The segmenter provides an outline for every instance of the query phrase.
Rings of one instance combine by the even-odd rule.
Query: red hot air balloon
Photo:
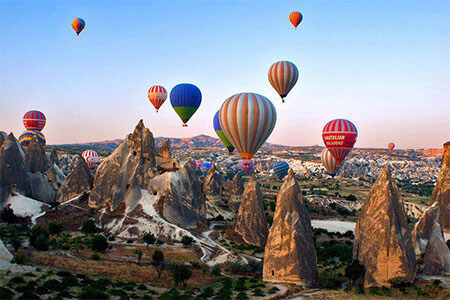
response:
[[[200,167],[203,163],[204,162],[200,159],[198,160],[196,160],[195,163],[198,169],[200,169]]]
[[[291,23],[292,23],[296,30],[297,27],[301,22],[303,18],[302,14],[299,12],[293,12],[289,15],[289,19]]]
[[[284,99],[295,85],[297,81],[299,76],[299,72],[297,68],[294,63],[287,61],[280,61],[273,64],[270,68],[268,73],[268,77],[269,81],[272,86],[278,93],[282,99],[283,104],[284,103]]]
[[[395,144],[391,142],[391,143],[388,144],[389,151],[392,152],[395,147]]]
[[[77,37],[79,35],[84,28],[85,26],[85,21],[83,19],[79,18],[75,18],[72,22],[72,26],[76,33],[77,33]]]
[[[159,109],[165,101],[167,97],[167,92],[165,88],[156,84],[149,89],[148,94],[148,98],[151,103],[152,103],[156,110],[157,113]]]
[[[336,119],[331,121],[330,121],[324,126],[322,134],[323,140],[327,148],[339,164],[341,164],[352,149],[357,139],[358,132],[356,126],[351,122],[347,120],[343,119]]]
[[[89,169],[94,169],[95,167],[99,162],[99,158],[97,152],[93,150],[86,150],[82,153],[82,157],[84,158],[87,165]]]
[[[25,127],[27,130],[38,131],[42,131],[46,124],[46,119],[45,115],[41,112],[36,110],[33,110],[26,112],[24,116],[23,117],[23,123]]]

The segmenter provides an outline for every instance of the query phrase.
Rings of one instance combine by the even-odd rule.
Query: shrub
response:
[[[91,259],[96,261],[100,260],[101,257],[100,256],[98,253],[94,253],[91,257]]]
[[[192,237],[188,236],[187,237],[186,235],[182,237],[181,242],[185,247],[190,246],[193,244],[194,240]]]
[[[210,286],[209,286],[205,288],[199,296],[200,298],[204,298],[208,299],[212,297],[214,294],[214,289]]]
[[[178,265],[174,264],[176,265],[172,265],[171,269],[173,278],[175,282],[175,286],[181,283],[185,286],[187,285],[187,282],[192,275],[192,271],[188,266],[184,265]]]
[[[14,213],[13,209],[12,209],[9,204],[8,206],[4,207],[1,213],[0,214],[0,220],[9,224],[13,224],[18,222],[18,218]]]
[[[23,252],[17,252],[14,256],[14,257],[11,262],[14,263],[21,265],[25,264],[28,260],[28,259],[27,255]]]
[[[95,251],[101,252],[105,251],[108,247],[108,243],[106,238],[102,235],[98,234],[96,235],[94,235],[91,240],[91,249]]]
[[[358,260],[356,258],[351,264],[347,266],[345,272],[345,276],[350,279],[352,283],[354,283],[360,279],[363,279],[365,274],[365,269],[364,265],[360,264]]]
[[[109,297],[108,295],[101,290],[96,289],[89,286],[84,286],[86,287],[82,287],[81,292],[79,295],[79,299],[88,299],[86,300],[95,299],[108,299]]]
[[[140,265],[140,264],[143,254],[142,250],[138,249],[135,249],[133,253],[135,254],[138,261],[137,263]]]
[[[47,227],[49,232],[53,234],[57,234],[61,232],[63,228],[63,225],[54,221],[52,221],[48,223]]]
[[[253,296],[261,297],[265,296],[265,293],[259,288],[255,288],[257,289],[253,290]]]
[[[42,287],[47,289],[50,291],[62,291],[66,289],[66,286],[64,285],[59,281],[55,279],[50,279],[48,280],[42,284]]]
[[[241,292],[237,295],[235,299],[238,300],[244,300],[249,299],[245,292],[243,291]]]
[[[181,295],[177,289],[173,288],[172,289],[160,295],[159,300],[173,300],[182,299],[181,296]]]
[[[156,240],[156,237],[151,233],[145,233],[143,237],[143,241],[147,244],[146,248],[148,248],[149,245],[151,245],[155,244]]]
[[[11,242],[12,246],[14,249],[14,251],[18,251],[18,250],[22,245],[22,240],[18,237],[13,237],[10,242]]]
[[[221,267],[220,265],[216,265],[212,267],[211,272],[214,276],[220,276],[221,274]]]
[[[350,201],[356,201],[357,199],[357,197],[355,195],[351,194],[345,197],[345,198]]]
[[[279,288],[278,288],[275,286],[271,288],[268,293],[271,294],[272,294],[276,293],[280,291]]]
[[[83,222],[81,231],[86,234],[89,234],[98,232],[98,228],[97,228],[94,220],[92,219],[87,219],[84,221]]]
[[[38,250],[46,251],[49,247],[48,242],[49,236],[49,232],[44,228],[40,226],[35,226],[32,230],[30,238],[30,244],[35,248]]]
[[[2,299],[9,300],[14,298],[14,294],[15,295],[13,291],[5,287],[0,287],[0,299]]]
[[[152,255],[152,265],[155,269],[156,270],[158,275],[158,279],[159,279],[166,266],[164,259],[164,253],[160,250],[158,249],[154,251]]]

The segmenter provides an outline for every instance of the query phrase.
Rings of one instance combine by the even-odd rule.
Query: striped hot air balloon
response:
[[[330,176],[334,177],[339,169],[339,165],[328,149],[324,149],[321,154],[321,160],[323,165],[327,171]]]
[[[395,144],[391,142],[391,143],[388,144],[389,151],[392,152],[395,147]]]
[[[167,92],[165,88],[156,84],[149,89],[148,94],[148,98],[151,103],[152,103],[156,110],[157,113],[159,109],[160,108],[167,98]]]
[[[275,175],[281,180],[288,174],[289,168],[289,164],[284,161],[277,161],[279,162],[275,162],[272,167],[273,170]]]
[[[23,117],[23,123],[24,125],[27,130],[38,131],[42,131],[46,124],[46,119],[45,115],[41,112],[37,110],[32,110],[27,112],[26,112]]]
[[[203,175],[206,175],[211,167],[212,166],[211,163],[207,162],[206,162],[202,164],[201,163],[200,170],[202,171]]]
[[[268,77],[269,81],[272,86],[278,93],[282,99],[283,104],[284,103],[284,99],[295,85],[297,81],[299,76],[299,72],[296,66],[292,62],[286,61],[280,61],[273,64],[270,68],[268,73]]]
[[[219,115],[219,111],[217,111],[213,119],[213,126],[216,133],[219,138],[226,147],[228,149],[229,155],[231,155],[235,148],[234,147],[226,137],[224,133],[220,124]]]
[[[198,160],[196,160],[195,163],[197,168],[200,169],[200,168],[203,163],[204,162],[200,159]]]
[[[21,145],[24,149],[27,149],[34,136],[36,136],[38,142],[44,147],[45,147],[46,143],[46,139],[44,135],[41,132],[37,131],[27,130],[20,135],[18,140]]]
[[[297,27],[301,22],[303,18],[302,14],[299,12],[295,11],[295,12],[290,13],[289,18],[290,21],[295,28],[296,29]]]
[[[347,120],[343,119],[336,119],[331,121],[330,121],[324,126],[322,134],[323,140],[327,148],[339,164],[343,162],[345,158],[351,151],[353,147],[356,142],[358,133],[355,125],[351,122]]]
[[[226,137],[237,150],[242,158],[250,161],[255,154],[268,138],[272,132],[275,126],[277,116],[275,108],[271,101],[262,95],[251,93],[242,93],[230,97],[223,103],[219,113],[220,124]]]
[[[99,162],[99,158],[97,152],[93,150],[85,150],[82,154],[82,156],[84,159],[87,165],[90,169],[94,169]]]
[[[244,160],[241,161],[241,168],[244,173],[248,175],[251,171],[253,168],[254,164],[252,160],[250,162],[246,162],[248,161],[244,159]]]
[[[74,30],[77,34],[77,37],[85,27],[85,21],[83,19],[79,18],[75,18],[72,22],[72,26]]]
[[[170,97],[171,104],[176,112],[179,116],[183,122],[183,127],[187,127],[187,123],[192,116],[197,110],[201,104],[202,96],[200,89],[194,85],[186,83],[182,83],[177,85],[171,90]]]

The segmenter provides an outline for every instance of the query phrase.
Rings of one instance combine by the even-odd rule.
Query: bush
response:
[[[209,299],[210,298],[214,295],[214,289],[210,286],[209,286],[205,288],[199,296],[201,298]]]
[[[98,253],[94,253],[91,257],[92,260],[99,261],[101,257],[100,256]]]
[[[152,255],[152,265],[155,269],[156,270],[158,275],[158,279],[159,279],[166,266],[165,262],[164,253],[160,250],[158,249],[154,251]]]
[[[156,237],[151,233],[145,233],[143,237],[143,241],[147,244],[147,249],[149,245],[151,245],[155,244],[156,240]]]
[[[9,204],[8,206],[4,207],[1,213],[0,214],[0,220],[9,224],[13,224],[18,222],[18,218],[14,213],[13,209],[12,209]]]
[[[351,264],[347,266],[345,272],[345,276],[350,279],[352,283],[354,283],[358,281],[359,279],[363,279],[365,274],[365,269],[364,265],[360,264],[358,260],[356,258]]]
[[[5,287],[0,287],[0,299],[8,300],[13,299],[15,294],[14,293],[13,291]]]
[[[84,221],[83,222],[81,231],[86,234],[89,234],[98,232],[98,228],[96,226],[95,221],[91,219],[88,219]]]
[[[40,226],[35,226],[32,230],[30,238],[30,244],[35,248],[38,250],[46,251],[49,247],[48,242],[49,236],[49,232],[44,228]]]
[[[190,246],[193,244],[194,240],[192,237],[188,236],[187,237],[186,235],[182,237],[181,242],[185,247]]]
[[[261,297],[265,296],[265,293],[259,288],[255,288],[257,289],[253,290],[253,296]]]
[[[49,232],[53,234],[57,234],[61,232],[63,228],[63,225],[59,223],[52,221],[48,223],[47,227]]]
[[[95,251],[101,252],[105,251],[108,247],[108,243],[106,238],[102,235],[98,234],[96,235],[94,235],[91,240],[91,249]]]
[[[182,299],[181,296],[181,295],[177,289],[173,288],[172,289],[160,295],[159,300],[175,300]]]
[[[172,265],[171,269],[173,278],[175,282],[175,286],[181,283],[185,286],[187,285],[187,282],[192,275],[192,271],[188,266],[184,265]]]
[[[14,257],[11,262],[14,263],[21,265],[24,265],[28,260],[28,259],[27,255],[23,252],[17,252],[14,256]]]
[[[212,267],[211,272],[214,276],[220,276],[221,274],[221,267],[220,265],[216,265]]]
[[[269,290],[269,294],[274,294],[280,291],[279,288],[278,288],[275,286],[273,287]]]
[[[89,286],[84,286],[86,287],[82,287],[81,292],[79,295],[79,299],[88,299],[86,300],[95,299],[108,299],[109,297],[108,295],[101,290],[96,289]]]
[[[356,201],[357,199],[357,197],[355,195],[351,194],[345,197],[345,198],[350,201]]]
[[[245,300],[249,299],[245,292],[243,291],[241,292],[237,295],[235,299],[238,300]]]

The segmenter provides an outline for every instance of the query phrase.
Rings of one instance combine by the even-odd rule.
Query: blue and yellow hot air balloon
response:
[[[46,139],[44,135],[41,132],[37,131],[27,130],[21,134],[18,140],[21,145],[24,149],[27,149],[34,136],[38,137],[37,138],[37,140],[44,148],[46,144]]]
[[[281,180],[288,174],[289,168],[289,164],[284,161],[277,161],[279,162],[275,162],[272,167],[273,170],[275,175]]]
[[[212,166],[211,163],[207,162],[203,163],[200,167],[201,172],[202,170],[203,175],[206,175],[211,167]]]
[[[223,143],[226,147],[228,149],[229,155],[231,155],[235,148],[234,147],[226,137],[224,133],[220,124],[219,115],[220,110],[215,113],[213,120],[213,126],[216,133],[219,138]]]
[[[182,83],[177,85],[171,90],[170,97],[171,104],[175,111],[179,116],[183,122],[183,127],[187,127],[187,123],[192,116],[197,110],[201,104],[202,96],[200,89],[194,85],[186,83]]]

